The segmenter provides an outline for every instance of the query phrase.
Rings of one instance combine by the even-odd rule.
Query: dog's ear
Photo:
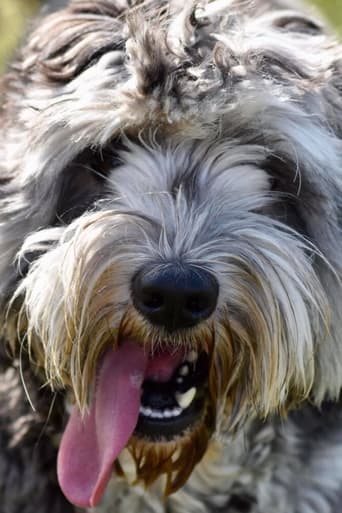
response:
[[[98,195],[103,186],[101,177],[93,173],[105,174],[110,161],[103,146],[115,131],[110,129],[96,140],[96,134],[108,126],[102,119],[108,112],[108,104],[113,105],[114,88],[124,80],[120,73],[124,72],[125,49],[123,8],[118,7],[119,3],[108,0],[74,0],[66,8],[37,20],[36,28],[10,67],[3,81],[1,89],[2,103],[0,133],[0,196],[3,200],[0,209],[0,299],[8,295],[8,283],[13,281],[15,274],[13,261],[27,234],[55,223],[62,217],[64,222],[77,214],[70,210],[71,203],[77,198],[78,207],[84,210]],[[116,127],[115,106],[108,118]],[[94,112],[101,112],[101,119],[95,120]],[[97,157],[99,166],[92,164]]]
[[[321,124],[325,126],[327,137],[322,139],[318,146],[323,154],[330,155],[321,171],[325,174],[325,180],[315,183],[316,197],[311,198],[311,209],[306,211],[307,223],[316,240],[319,247],[330,263],[333,271],[329,271],[326,266],[321,266],[319,271],[327,293],[331,307],[330,335],[326,344],[320,343],[317,350],[316,396],[320,402],[323,397],[324,391],[331,388],[331,384],[336,387],[331,396],[339,398],[341,391],[342,355],[342,347],[340,336],[342,325],[342,311],[341,307],[342,295],[342,152],[342,44],[331,44],[330,50],[332,57],[326,84],[322,87],[321,96],[318,100],[322,110],[322,119]],[[319,204],[323,205],[323,212],[316,208]]]
[[[282,131],[283,141],[267,160],[268,171],[273,181],[273,190],[281,194],[280,207],[278,212],[280,219],[298,231],[317,248],[321,255],[312,253],[310,257],[326,293],[330,307],[330,311],[327,318],[328,330],[317,343],[315,356],[316,364],[315,380],[312,397],[318,404],[326,397],[335,398],[339,397],[342,384],[342,347],[340,341],[340,334],[342,327],[341,303],[342,297],[341,287],[342,271],[342,120],[342,46],[331,39],[323,35],[312,39],[314,51],[321,55],[322,64],[325,58],[325,69],[306,88],[296,104],[283,115],[279,125],[278,137]],[[273,111],[273,122],[277,116]]]

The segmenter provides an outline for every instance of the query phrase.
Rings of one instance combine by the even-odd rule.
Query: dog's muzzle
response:
[[[58,472],[60,485],[71,502],[82,507],[94,506],[99,502],[108,481],[115,461],[132,436],[144,442],[167,442],[188,435],[205,422],[209,394],[208,386],[211,355],[203,340],[191,336],[194,327],[210,317],[216,307],[218,295],[218,285],[215,279],[209,272],[190,266],[170,265],[160,269],[146,268],[136,274],[132,283],[132,300],[135,308],[154,329],[161,330],[158,345],[138,334],[132,335],[123,328],[118,341],[118,348],[106,350],[99,361],[94,388],[88,412],[82,416],[76,406],[72,412],[61,442],[58,459]]]
[[[153,357],[150,361],[148,372],[143,383],[139,420],[136,430],[137,434],[154,440],[171,438],[180,435],[199,419],[203,410],[209,362],[208,355],[204,352],[192,351],[186,356],[182,350],[171,349]],[[218,282],[208,271],[188,265],[172,264],[161,268],[154,266],[145,267],[134,276],[132,283],[132,295],[133,303],[138,312],[153,325],[160,327],[170,334],[192,328],[209,317],[215,311],[218,295]]]

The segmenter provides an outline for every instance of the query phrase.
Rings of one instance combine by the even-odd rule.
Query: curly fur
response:
[[[342,384],[341,307],[341,266],[342,118],[341,47],[323,25],[296,4],[274,0],[189,2],[185,7],[180,1],[72,0],[67,7],[40,20],[3,79],[0,149],[0,293],[3,337],[0,383],[0,439],[4,448],[0,458],[1,513],[67,512],[73,509],[62,496],[55,479],[55,457],[71,401],[87,416],[99,359],[108,347],[117,348],[124,337],[156,350],[163,346],[188,352],[199,347],[210,355],[209,390],[205,415],[194,430],[170,442],[151,443],[133,437],[116,464],[116,470],[97,511],[153,513],[339,513],[341,500],[342,452],[340,393]],[[134,308],[131,297],[131,277],[151,262],[161,270],[172,261],[210,271],[219,284],[218,304],[211,318],[194,328],[171,334],[148,323]]]

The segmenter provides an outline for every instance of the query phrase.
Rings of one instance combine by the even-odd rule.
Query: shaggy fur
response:
[[[66,8],[40,20],[3,80],[0,137],[0,294],[2,318],[2,342],[0,348],[0,513],[66,513],[77,510],[63,497],[56,480],[56,461],[59,443],[72,408],[87,418],[102,356],[128,339],[150,351],[205,351],[210,361],[205,411],[195,427],[168,441],[131,437],[119,460],[96,512],[109,513],[340,513],[342,497],[342,411],[339,400],[342,384],[341,304],[342,90],[341,47],[318,21],[287,0],[215,0],[206,2],[102,0],[72,0]],[[192,328],[169,332],[148,322],[132,305],[132,278],[147,265],[164,270],[171,262],[211,272],[220,287],[217,305],[211,317]]]

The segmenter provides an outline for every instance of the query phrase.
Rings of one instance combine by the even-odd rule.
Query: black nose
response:
[[[144,268],[134,276],[132,284],[132,297],[135,308],[154,325],[162,326],[169,331],[192,327],[210,316],[216,308],[219,287],[216,279],[207,271],[198,269],[192,266],[182,266],[174,264],[163,268],[150,267]]]

